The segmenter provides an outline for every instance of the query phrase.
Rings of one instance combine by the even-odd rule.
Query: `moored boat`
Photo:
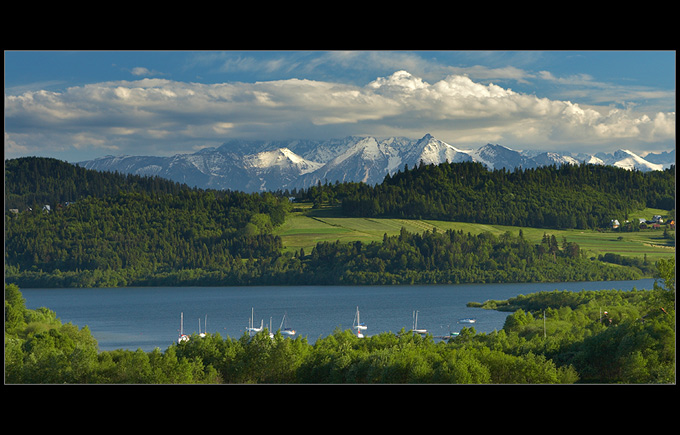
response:
[[[365,338],[361,331],[368,329],[366,325],[360,321],[360,314],[358,306],[357,307],[355,317],[353,325],[353,328],[357,330],[357,337],[361,338]]]
[[[181,312],[180,329],[180,333],[178,339],[178,344],[182,342],[187,341],[189,340],[189,336],[184,334],[183,325],[183,312]]]
[[[284,316],[281,323],[280,328],[279,328],[282,335],[285,335],[292,336],[296,334],[296,331],[292,328],[284,327],[285,322],[286,318],[286,313],[284,313]]]
[[[255,333],[259,332],[263,330],[263,320],[261,320],[261,326],[258,328],[254,327],[254,310],[255,309],[251,308],[251,316],[249,320],[249,324],[247,328],[245,329],[250,333]]]
[[[414,333],[421,334],[425,334],[428,332],[427,329],[422,329],[424,328],[419,329],[417,328],[418,312],[416,309],[413,313],[413,326],[412,330]]]

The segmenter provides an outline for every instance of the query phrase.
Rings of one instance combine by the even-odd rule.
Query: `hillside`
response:
[[[58,206],[91,196],[101,198],[114,195],[120,192],[144,191],[149,194],[176,194],[184,190],[189,190],[188,186],[155,176],[143,176],[114,172],[106,172],[90,170],[55,159],[49,158],[27,157],[5,161],[5,210],[14,209],[21,210],[41,208],[45,205]]]
[[[278,255],[281,248],[280,239],[271,233],[272,228],[282,223],[289,208],[289,200],[269,194],[248,194],[237,192],[196,190],[156,177],[144,177],[92,171],[52,159],[29,158],[6,162],[6,192],[5,247],[6,282],[18,282],[22,287],[123,286],[142,283],[151,278],[188,270],[188,277],[205,270],[227,270],[236,273],[243,268],[242,258],[267,258]]]
[[[464,162],[435,165],[420,165],[386,177],[384,182],[375,186],[362,185],[336,196],[341,201],[343,214],[349,216],[427,219],[557,229],[586,229],[607,228],[612,220],[626,221],[630,213],[647,208],[675,209],[675,168],[650,172],[632,171],[614,167],[583,164],[577,165],[550,166],[513,171],[489,170],[479,163]]]
[[[287,197],[270,194],[193,189],[155,177],[104,174],[49,159],[38,159],[8,163],[6,194],[17,208],[6,211],[6,281],[24,287],[74,287],[168,285],[376,284],[561,281],[632,279],[648,274],[654,265],[649,261],[625,262],[619,257],[608,257],[605,262],[594,259],[573,240],[557,239],[554,231],[544,231],[540,241],[523,235],[523,231],[471,231],[456,227],[403,218],[382,221],[378,225],[366,215],[357,220],[353,234],[323,214],[322,202],[338,203],[353,195],[371,193],[370,187],[363,183],[321,184],[297,193],[302,197],[315,197],[315,214],[303,214]],[[305,218],[324,225],[313,245],[294,247],[295,234],[304,234]],[[434,164],[399,173],[391,180],[404,176],[414,176],[410,185],[438,189],[442,186],[414,181],[435,170]],[[466,168],[488,177],[491,172],[472,162],[438,166],[444,171]],[[656,202],[665,190],[643,189]],[[533,187],[547,191],[550,177]],[[390,225],[391,231],[375,232],[381,225]],[[662,182],[670,174],[665,171],[656,173]],[[493,175],[509,176],[505,171],[493,171]],[[643,194],[635,204],[640,208],[645,198]],[[487,184],[486,193],[498,191]],[[635,175],[640,173],[614,169]]]
[[[344,243],[359,241],[364,243],[381,242],[385,234],[392,236],[398,235],[403,227],[410,233],[421,233],[425,231],[444,232],[448,230],[461,231],[475,235],[488,232],[498,237],[507,232],[517,235],[521,229],[524,236],[532,244],[539,244],[546,233],[553,235],[560,241],[564,239],[577,243],[588,258],[613,253],[632,258],[646,259],[653,264],[659,259],[673,257],[675,253],[675,242],[674,237],[665,238],[663,229],[649,229],[631,232],[566,229],[561,230],[511,226],[418,219],[344,217],[339,207],[312,209],[310,204],[296,204],[296,210],[289,214],[284,224],[276,228],[275,233],[281,238],[284,251],[291,252],[302,250],[309,252],[320,242],[334,242],[338,240]],[[658,209],[644,209],[634,215],[650,218],[655,215],[662,215],[667,221],[671,211]]]

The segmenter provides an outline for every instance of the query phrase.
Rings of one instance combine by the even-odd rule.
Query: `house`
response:
[[[48,213],[52,210],[51,209],[50,205],[44,205],[42,209],[42,211],[47,211]]]
[[[659,215],[654,215],[652,219],[652,222],[661,224],[663,221],[662,217]]]
[[[620,224],[618,220],[615,219],[610,222],[610,226],[614,229],[615,229],[619,228]]]

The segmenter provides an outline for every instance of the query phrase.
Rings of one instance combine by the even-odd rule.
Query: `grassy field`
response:
[[[368,243],[382,240],[384,234],[391,235],[399,234],[402,227],[411,232],[421,232],[435,228],[439,231],[451,229],[477,234],[484,231],[499,234],[509,231],[513,234],[518,234],[520,227],[425,220],[358,218],[341,217],[336,208],[314,209],[306,205],[295,205],[300,210],[290,214],[286,221],[277,231],[283,242],[286,251],[297,251],[302,247],[308,254],[319,241],[338,241],[343,242],[360,241]],[[568,241],[577,243],[590,257],[609,252],[627,256],[643,257],[646,253],[648,261],[653,261],[675,255],[674,239],[663,239],[663,230],[643,230],[639,232],[599,232],[591,230],[558,230],[531,228],[521,228],[525,238],[534,243],[540,243],[544,233],[555,236],[560,243],[565,236]],[[668,211],[652,209],[647,209],[628,216],[631,220],[638,217],[650,219],[654,214],[667,215]],[[675,231],[669,233],[674,236]]]

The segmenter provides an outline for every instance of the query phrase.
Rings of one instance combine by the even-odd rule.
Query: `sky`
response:
[[[342,138],[350,135],[420,139],[427,133],[460,149],[471,150],[492,142],[517,150],[565,151],[594,153],[627,149],[641,155],[675,149],[676,51],[333,51],[5,51],[5,157],[39,156],[79,162],[109,155],[169,156],[218,146],[231,139],[281,140]]]

